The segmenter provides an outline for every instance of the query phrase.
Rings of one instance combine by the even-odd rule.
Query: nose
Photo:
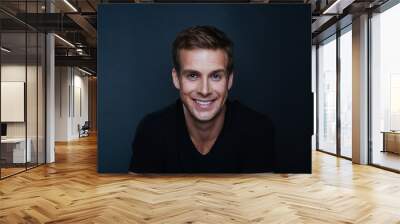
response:
[[[211,92],[209,80],[206,78],[202,79],[201,82],[200,91],[201,95],[206,96],[210,94]]]

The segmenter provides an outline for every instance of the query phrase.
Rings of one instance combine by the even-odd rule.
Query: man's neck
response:
[[[196,148],[200,153],[204,155],[208,153],[211,149],[220,133],[223,127],[225,116],[226,108],[226,104],[220,113],[213,119],[209,121],[205,122],[199,121],[193,117],[187,110],[183,105],[185,121],[190,136],[192,141]]]

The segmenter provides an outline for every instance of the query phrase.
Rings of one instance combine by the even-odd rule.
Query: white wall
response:
[[[17,64],[10,64],[6,65],[2,65],[1,68],[1,81],[18,81],[25,82],[26,69],[25,64],[21,65]],[[25,122],[10,122],[12,123],[7,123],[7,137],[25,137]],[[32,67],[28,67],[28,71],[32,69]],[[1,108],[1,110],[6,110],[6,108]],[[28,74],[32,74],[29,71]]]
[[[88,99],[88,78],[87,76],[83,76],[82,77],[83,73],[79,72],[77,76],[75,72],[74,78],[75,94],[74,98],[75,100],[75,105],[79,104],[78,99],[80,102],[79,109],[76,105],[75,108],[75,116],[73,120],[73,127],[74,127],[72,131],[73,136],[78,136],[78,131],[77,127],[79,123],[81,126],[86,122],[84,121],[88,121],[88,104],[89,106]],[[80,98],[81,99],[77,98],[78,94],[77,90],[80,90]],[[80,109],[81,111],[77,110]]]
[[[69,101],[68,103],[69,98],[68,94],[69,92],[70,76],[68,67],[56,67],[55,70],[55,141],[67,141],[68,139],[69,126],[68,124],[69,110],[68,112],[69,106]]]
[[[24,82],[26,85],[26,106],[24,105],[22,109],[24,114],[26,111],[26,121],[20,122],[7,122],[7,138],[24,138],[26,134],[28,139],[30,139],[32,155],[32,161],[35,162],[37,157],[40,163],[44,163],[44,133],[45,135],[44,127],[45,123],[44,116],[44,84],[42,68],[41,66],[36,67],[36,66],[14,63],[12,64],[3,64],[1,67],[1,82]],[[3,108],[0,110],[10,110],[10,108]],[[3,95],[2,97],[8,98]]]
[[[25,67],[25,64],[6,64],[1,66],[1,81],[7,82],[8,81],[26,82],[25,77],[27,74],[28,81],[29,86],[36,86],[36,79],[35,81],[36,73],[36,66],[29,66]],[[37,114],[32,112],[36,110],[37,105],[36,98],[36,87],[34,88],[27,88],[27,107],[28,133],[28,137],[30,137],[29,135],[34,132],[36,137],[36,126]],[[7,137],[25,137],[25,130],[26,122],[7,122]],[[5,110],[8,108],[1,108],[1,110]]]
[[[82,126],[88,119],[88,77],[77,69],[72,67],[56,67],[55,102],[55,118],[56,122],[55,141],[67,141],[79,138],[78,128],[78,124]]]

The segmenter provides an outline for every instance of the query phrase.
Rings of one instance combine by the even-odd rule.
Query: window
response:
[[[400,20],[400,3],[381,13],[374,14],[371,20],[371,95],[370,103],[371,129],[372,150],[371,157],[373,164],[386,167],[393,169],[400,170],[400,149],[400,132],[400,65],[399,61],[400,55],[400,30],[398,24]]]
[[[340,39],[340,104],[340,155],[345,157],[352,158],[352,37],[351,26],[349,26],[343,30]]]
[[[333,36],[319,46],[318,51],[318,149],[332,153],[336,153],[336,83],[336,36]]]

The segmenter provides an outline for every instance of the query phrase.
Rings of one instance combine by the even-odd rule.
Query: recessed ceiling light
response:
[[[1,47],[1,51],[3,51],[7,53],[10,53],[12,51],[4,47]]]
[[[74,45],[70,42],[60,36],[56,34],[53,35],[68,45],[73,48],[75,48],[75,45]]]
[[[78,71],[79,70],[84,73],[90,76],[92,76],[92,74],[87,71],[82,69],[78,67]]]
[[[343,9],[347,7],[352,3],[355,1],[353,0],[337,0],[332,3],[334,4],[332,4],[321,13],[324,14],[341,14],[343,13]]]
[[[63,0],[65,4],[67,4],[74,12],[78,12],[78,10],[67,0]]]

